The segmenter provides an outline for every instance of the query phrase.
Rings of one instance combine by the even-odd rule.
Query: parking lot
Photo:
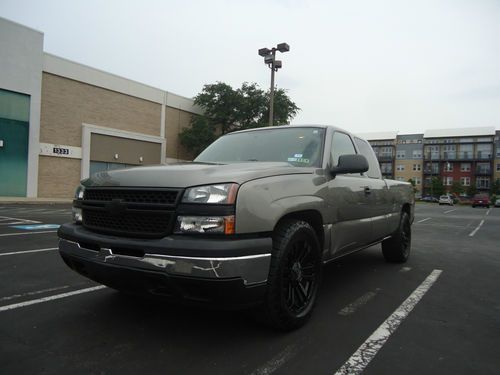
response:
[[[65,266],[57,252],[57,225],[71,220],[71,208],[67,205],[0,205],[0,374],[158,374],[334,374],[338,373],[395,374],[499,374],[500,364],[500,208],[477,208],[420,203],[416,205],[411,258],[405,265],[384,263],[379,245],[326,265],[318,304],[310,322],[300,330],[286,334],[270,330],[256,322],[246,313],[173,306],[161,300],[128,297],[83,278]]]

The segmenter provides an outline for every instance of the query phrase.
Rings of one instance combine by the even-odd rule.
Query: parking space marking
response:
[[[18,298],[40,294],[49,292],[56,291],[69,288],[69,287],[70,286],[66,285],[65,286],[52,288],[45,289],[37,291],[23,293],[21,294],[17,294],[10,296],[0,298],[0,301],[4,301]]]
[[[282,351],[277,355],[267,362],[262,366],[256,370],[251,373],[251,375],[267,375],[272,373],[275,371],[295,355],[298,349],[296,345],[289,345]]]
[[[347,316],[352,314],[357,310],[368,302],[377,295],[377,293],[382,289],[378,288],[374,291],[371,291],[366,293],[360,297],[350,304],[346,306],[337,313],[340,315]]]
[[[55,233],[58,231],[36,231],[32,232],[28,232],[16,233],[12,233],[0,234],[0,237],[10,236],[25,235],[29,235],[47,233]]]
[[[419,221],[417,221],[417,223],[421,223],[431,219],[431,217],[430,217],[423,219]]]
[[[441,275],[442,271],[437,269],[432,271],[429,275],[397,309],[384,321],[334,375],[361,374],[389,338],[397,329],[401,323],[408,315]]]
[[[106,288],[103,284],[99,286],[89,288],[81,289],[70,292],[54,295],[33,300],[22,302],[14,304],[3,306],[0,307],[0,312],[11,310],[32,305],[51,301],[68,297],[85,293],[93,292],[99,290]]]
[[[477,227],[469,234],[469,237],[473,237],[476,233],[481,227],[484,223],[484,220],[481,220],[481,221]]]
[[[19,218],[10,217],[4,216],[0,216],[0,219],[10,220],[23,223],[40,223],[40,221],[31,220]]]
[[[452,209],[450,210],[444,211],[444,215],[445,214],[458,210],[456,209]]]
[[[401,272],[407,272],[411,270],[413,268],[409,267],[403,267],[398,271]]]
[[[489,208],[486,213],[485,215],[489,215],[491,208]]]
[[[38,249],[22,251],[12,252],[4,253],[0,253],[0,256],[17,255],[21,254],[32,253],[41,252],[58,250],[58,248],[47,248],[45,249]]]

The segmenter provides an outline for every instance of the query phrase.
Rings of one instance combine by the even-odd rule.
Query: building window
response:
[[[460,184],[463,186],[470,186],[470,177],[461,177],[460,180]]]
[[[490,144],[477,144],[476,149],[476,157],[479,159],[490,159],[492,155],[492,145]]]
[[[447,176],[449,177],[443,177],[443,185],[447,186],[451,186],[453,183],[453,177]]]
[[[413,171],[421,171],[421,164],[413,164]]]
[[[422,150],[413,150],[412,155],[414,159],[418,159],[422,158]]]
[[[388,163],[381,163],[380,166],[382,173],[388,174],[392,173],[392,164]]]
[[[405,151],[397,151],[396,158],[399,159],[405,159]]]
[[[443,171],[446,172],[453,172],[453,164],[451,163],[446,163],[445,162]]]
[[[469,163],[461,163],[461,172],[469,172],[471,169],[471,164]]]
[[[396,170],[399,171],[403,171],[405,170],[405,166],[403,165],[397,165]]]
[[[496,164],[496,171],[499,172],[500,172],[500,164]]]
[[[482,189],[489,189],[490,187],[490,178],[488,177],[477,177],[476,182],[476,187]]]
[[[415,185],[420,185],[421,183],[421,178],[419,177],[413,177],[412,180],[414,181]]]

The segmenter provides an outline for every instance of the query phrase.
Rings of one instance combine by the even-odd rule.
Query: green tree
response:
[[[459,181],[454,181],[452,184],[451,188],[451,192],[455,194],[455,195],[459,195],[463,193],[464,192],[464,188],[460,183]]]
[[[196,155],[215,139],[218,133],[225,134],[233,131],[268,126],[269,102],[269,92],[262,91],[256,83],[243,83],[241,87],[235,90],[228,84],[221,82],[204,85],[203,89],[194,99],[194,103],[204,109],[204,116],[193,118],[191,128],[184,129],[180,134],[181,144],[191,151],[193,155]],[[276,89],[274,99],[274,125],[283,125],[289,123],[296,115],[300,109],[288,96],[284,89]]]
[[[491,188],[491,194],[497,195],[500,194],[500,179],[497,179],[492,183]]]
[[[181,144],[185,147],[190,150],[193,155],[194,156],[198,155],[201,151],[214,141],[216,138],[215,132],[213,126],[207,118],[203,116],[193,116],[191,119],[191,126],[183,130],[179,135]]]
[[[443,185],[442,180],[438,177],[433,177],[431,182],[432,186],[432,193],[434,196],[438,196],[443,195],[445,191],[445,187]]]
[[[412,184],[414,194],[416,194],[418,191],[418,189],[417,189],[415,181],[411,178],[407,180],[409,181],[407,182],[411,183],[411,186]]]
[[[477,189],[474,181],[471,181],[471,183],[469,187],[467,187],[466,192],[467,195],[471,197],[472,196],[473,196],[477,193]]]

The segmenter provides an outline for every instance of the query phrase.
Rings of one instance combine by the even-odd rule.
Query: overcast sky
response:
[[[0,0],[0,16],[45,32],[44,51],[188,97],[196,96],[204,84],[222,81],[238,87],[244,82],[256,82],[265,90],[269,86],[270,72],[256,52],[261,47],[272,47],[281,42],[287,42],[291,48],[290,52],[279,55],[284,65],[275,78],[277,86],[285,89],[301,109],[293,123],[333,124],[357,132],[398,130],[403,133],[422,132],[426,129],[486,126],[500,127],[500,0],[453,0],[377,1],[373,0],[317,1],[283,0],[138,1],[126,0],[113,1],[97,0],[72,1]]]

